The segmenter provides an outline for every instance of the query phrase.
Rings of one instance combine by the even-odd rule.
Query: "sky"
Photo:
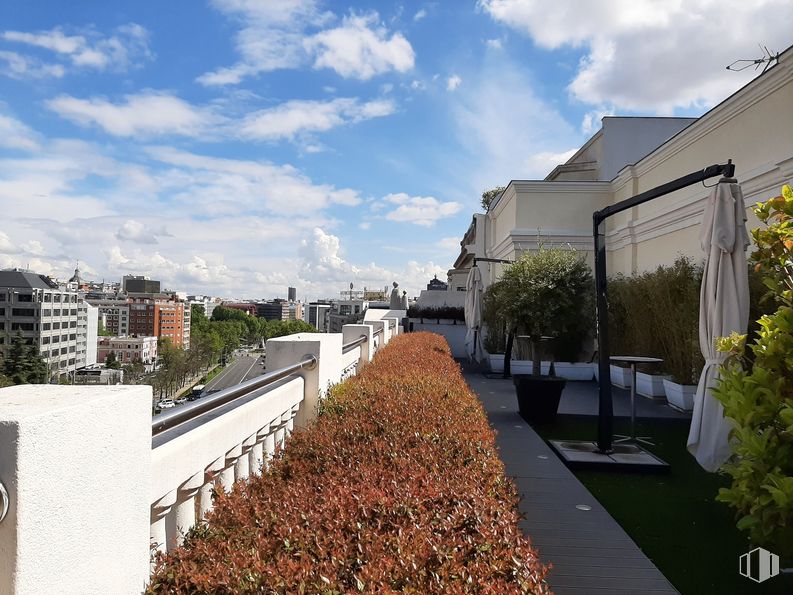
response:
[[[793,3],[788,0],[464,0],[421,2],[290,0],[74,0],[3,0],[0,13],[0,268],[19,266],[67,279],[78,261],[84,279],[116,281],[124,274],[145,274],[176,290],[235,298],[285,298],[288,286],[296,287],[300,298],[336,297],[350,285],[379,289],[395,281],[413,297],[435,274],[444,281],[484,190],[517,179],[541,179],[598,131],[603,115],[700,115],[759,74],[752,69],[738,73],[724,69],[736,59],[760,57],[760,43],[777,52],[792,44]]]

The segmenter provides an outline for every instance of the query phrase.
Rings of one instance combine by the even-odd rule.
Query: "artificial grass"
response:
[[[719,488],[729,485],[729,476],[708,473],[702,470],[686,449],[689,421],[668,419],[637,419],[637,435],[651,436],[656,445],[646,448],[670,464],[670,473],[664,475],[585,471],[575,471],[576,476],[601,503],[675,587],[684,595],[765,593],[774,594],[793,593],[793,576],[780,575],[760,585],[738,574],[738,556],[752,549],[745,533],[736,528],[732,509],[714,500]],[[595,439],[597,421],[592,417],[559,415],[555,423],[533,426],[544,439]],[[615,433],[628,434],[628,419],[615,417]]]

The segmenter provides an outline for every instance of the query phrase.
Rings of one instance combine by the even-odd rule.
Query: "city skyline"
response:
[[[444,280],[484,189],[520,178],[542,178],[597,130],[603,114],[698,116],[758,74],[724,70],[733,60],[759,56],[758,42],[777,52],[788,46],[787,23],[793,8],[781,0],[753,6],[727,1],[715,12],[707,2],[595,2],[591,11],[576,11],[572,2],[542,3],[487,0],[465,3],[267,2],[217,0],[199,3],[171,2],[165,10],[151,2],[63,6],[55,2],[6,2],[0,9],[0,76],[5,90],[0,107],[0,203],[6,215],[0,229],[0,268],[19,266],[67,279],[78,259],[86,279],[119,279],[126,274],[148,275],[175,289],[223,297],[276,297],[293,285],[301,299],[335,296],[353,282],[357,288],[384,286],[395,280],[413,296],[436,274]],[[620,5],[618,20],[607,5]]]

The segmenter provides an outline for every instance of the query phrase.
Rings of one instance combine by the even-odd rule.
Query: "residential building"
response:
[[[153,336],[170,339],[174,346],[184,346],[185,303],[177,300],[172,294],[153,294],[129,297],[130,320],[129,325],[129,334],[140,336]]]
[[[129,334],[129,316],[130,310],[126,298],[122,299],[93,299],[86,295],[86,300],[98,309],[99,318],[105,330],[115,336],[125,336]]]
[[[144,276],[127,275],[122,278],[121,291],[125,293],[133,293],[156,294],[161,292],[161,285],[160,281],[150,279]]]
[[[198,305],[203,307],[206,318],[211,318],[213,312],[215,307],[221,304],[220,299],[201,295],[188,295],[186,301],[189,305]]]
[[[334,302],[328,315],[328,332],[335,333],[341,332],[343,326],[347,324],[354,324],[362,320],[366,311],[369,306],[369,302],[361,300],[353,299],[351,300],[341,300]]]
[[[697,119],[626,118],[604,117],[602,128],[565,163],[557,167],[543,180],[511,180],[485,213],[475,215],[463,239],[460,254],[449,272],[450,288],[464,287],[466,274],[476,257],[512,261],[525,251],[538,249],[541,244],[571,246],[583,252],[591,265],[593,261],[592,213],[635,195],[714,164],[721,164],[732,158],[748,206],[778,195],[783,184],[793,183],[793,47],[780,54],[778,63]],[[608,274],[632,274],[673,262],[679,253],[699,260],[703,259],[699,240],[700,224],[709,192],[703,183],[687,187],[609,218],[605,223]],[[499,278],[504,264],[479,260],[484,286]],[[748,227],[759,225],[752,212],[747,209]]]
[[[98,363],[104,363],[109,353],[113,351],[117,360],[123,364],[129,364],[135,361],[139,361],[145,365],[153,365],[157,358],[157,352],[158,338],[155,336],[130,336],[128,337],[100,337],[97,346],[97,359]]]
[[[78,303],[77,343],[76,360],[76,366],[78,369],[93,365],[97,363],[97,353],[98,323],[99,309],[81,298]]]
[[[11,343],[18,335],[28,344],[36,345],[49,368],[53,377],[73,372],[78,366],[77,351],[78,343],[79,297],[77,292],[58,285],[50,278],[21,269],[0,270],[0,350],[5,355]]]
[[[290,302],[289,307],[289,320],[303,320],[303,304],[300,302]]]
[[[304,320],[315,328],[321,332],[328,332],[329,324],[329,316],[331,308],[331,304],[315,303],[310,303],[305,306],[304,311],[305,316]]]
[[[289,320],[291,315],[290,310],[290,305],[288,301],[280,299],[278,299],[268,302],[260,302],[256,304],[257,312],[258,317],[268,320]]]

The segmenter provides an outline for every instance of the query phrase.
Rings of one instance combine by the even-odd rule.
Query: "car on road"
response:
[[[160,401],[157,404],[156,409],[161,410],[175,407],[177,405],[176,404],[173,400],[169,399],[164,399]]]
[[[187,397],[181,397],[177,399],[175,399],[174,403],[178,405],[185,404],[187,401]]]

